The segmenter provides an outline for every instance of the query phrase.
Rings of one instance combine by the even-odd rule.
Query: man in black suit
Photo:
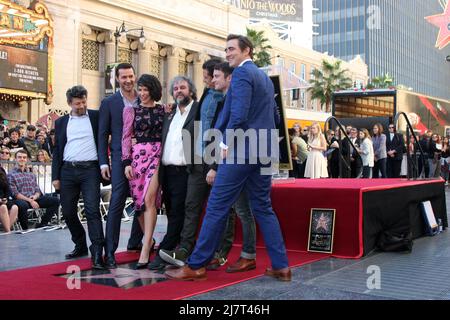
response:
[[[400,176],[402,160],[403,160],[403,155],[405,151],[405,144],[404,139],[402,134],[396,133],[396,129],[394,124],[389,124],[389,132],[386,138],[387,162],[387,178],[399,178]]]
[[[106,267],[109,269],[117,268],[114,254],[117,249],[119,241],[121,220],[126,200],[129,195],[129,183],[125,176],[121,158],[122,154],[121,146],[123,125],[123,109],[126,107],[131,107],[137,103],[137,93],[135,89],[135,74],[133,66],[128,63],[121,63],[116,68],[115,75],[121,89],[113,95],[103,100],[100,107],[99,123],[98,150],[99,161],[101,168],[101,172],[103,179],[111,181],[112,188],[110,201],[107,218],[105,240]],[[135,218],[133,222],[130,239],[128,247],[137,247],[143,235],[137,219]],[[108,154],[108,148],[110,148],[111,158],[111,166]],[[109,146],[109,138],[111,135],[111,142]]]
[[[77,215],[77,205],[81,190],[88,224],[88,230],[91,243],[90,249],[92,257],[92,265],[94,269],[104,269],[103,256],[104,237],[101,216],[99,207],[100,199],[100,186],[101,178],[97,152],[98,140],[98,111],[92,110],[87,111],[87,90],[81,86],[74,86],[66,92],[67,101],[72,110],[70,114],[59,118],[55,123],[56,142],[52,165],[52,179],[55,189],[60,191],[60,197],[63,215],[72,236],[72,240],[75,244],[75,249],[65,257],[69,259],[84,256],[88,254],[85,231]]]
[[[179,245],[178,249],[173,251],[161,249],[159,252],[160,257],[167,262],[175,265],[182,266],[194,247],[197,231],[204,205],[207,200],[210,188],[206,180],[206,177],[209,171],[209,167],[203,160],[204,151],[206,146],[205,141],[203,138],[205,133],[212,128],[212,123],[217,114],[219,108],[218,105],[223,99],[224,95],[222,91],[215,90],[213,80],[214,67],[222,62],[216,59],[210,59],[203,64],[203,77],[205,89],[200,99],[195,117],[197,128],[196,132],[192,131],[192,145],[188,167],[188,187],[185,205],[185,217]]]
[[[196,101],[196,88],[189,78],[182,76],[177,76],[172,81],[170,90],[175,101],[176,105],[171,112],[166,114],[163,123],[162,142],[163,146],[161,162],[159,170],[159,177],[162,187],[164,201],[167,212],[168,225],[166,234],[163,240],[159,245],[159,249],[170,251],[175,249],[179,242],[184,223],[185,213],[185,201],[188,188],[188,167],[192,162],[192,149],[194,145],[194,125],[199,106]],[[161,270],[168,264],[157,254],[155,259],[149,265],[149,269],[154,270]]]

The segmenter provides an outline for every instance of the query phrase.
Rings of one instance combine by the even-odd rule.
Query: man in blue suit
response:
[[[265,274],[283,281],[291,281],[291,273],[288,263],[284,242],[278,220],[272,208],[270,196],[271,186],[270,164],[265,163],[266,157],[257,149],[266,148],[266,156],[270,157],[270,140],[264,147],[262,142],[264,133],[267,142],[267,131],[274,130],[277,113],[274,97],[274,87],[269,77],[260,70],[252,61],[253,45],[246,37],[239,35],[229,35],[227,39],[226,58],[231,67],[235,68],[223,111],[220,115],[216,127],[225,135],[221,144],[226,162],[219,165],[217,175],[208,202],[206,213],[195,249],[184,267],[178,269],[166,271],[166,275],[170,278],[178,280],[206,280],[206,271],[205,267],[213,257],[221,239],[231,206],[236,202],[242,190],[246,190],[252,209],[261,231],[272,263],[272,268],[267,268]],[[236,138],[225,137],[230,133],[237,133],[241,130],[250,135],[255,134],[258,139],[259,143],[254,144],[245,141],[244,153],[232,152],[237,148],[233,147]]]
[[[107,218],[105,240],[105,266],[110,269],[117,268],[114,254],[118,246],[119,241],[121,220],[126,200],[129,194],[129,183],[125,176],[121,156],[121,147],[123,124],[123,111],[124,107],[130,107],[137,103],[137,94],[135,90],[135,73],[131,64],[127,63],[121,63],[116,68],[116,78],[119,83],[120,90],[113,95],[103,100],[99,110],[99,134],[98,145],[99,161],[101,168],[101,172],[103,179],[111,181],[112,186],[112,190],[109,208]],[[131,237],[137,233],[137,238],[142,238],[142,232],[135,218],[131,233]],[[109,136],[111,136],[110,148],[111,158],[111,170],[108,154]]]

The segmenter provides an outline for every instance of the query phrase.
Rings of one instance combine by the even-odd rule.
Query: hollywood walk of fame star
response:
[[[158,273],[145,269],[139,270],[135,270],[124,268],[118,267],[120,268],[109,270],[109,273],[105,274],[95,274],[80,276],[76,278],[84,280],[95,283],[95,280],[109,279],[114,280],[118,287],[121,288],[129,289],[131,284],[132,284],[137,280],[142,280],[143,283],[146,280],[155,280],[155,282],[159,282],[167,279],[165,275]]]
[[[316,228],[316,231],[322,228],[326,231],[328,231],[328,226],[329,220],[330,219],[326,218],[322,213],[318,220]]]
[[[428,22],[440,28],[438,36],[436,43],[436,47],[440,49],[440,50],[447,46],[450,42],[450,2],[448,2],[445,9],[443,13],[441,14],[425,17]]]

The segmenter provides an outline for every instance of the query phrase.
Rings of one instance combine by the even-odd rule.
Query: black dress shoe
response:
[[[116,269],[117,267],[117,265],[114,254],[110,254],[105,257],[105,267],[108,269]]]
[[[156,255],[155,259],[150,263],[148,265],[148,269],[151,270],[155,271],[164,270],[164,268],[169,264],[163,260],[162,259],[159,255]]]
[[[66,260],[67,259],[71,259],[86,256],[88,255],[88,249],[86,248],[75,248],[73,251],[65,255]]]
[[[103,258],[101,253],[97,253],[92,256],[92,269],[100,270],[104,270],[105,268],[104,261],[103,263]]]

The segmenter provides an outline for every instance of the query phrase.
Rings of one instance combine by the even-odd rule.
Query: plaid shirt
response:
[[[41,193],[39,186],[38,186],[36,177],[34,173],[25,171],[23,172],[16,166],[8,175],[8,180],[11,190],[13,197],[16,197],[19,193],[27,197],[30,197],[37,193]]]

